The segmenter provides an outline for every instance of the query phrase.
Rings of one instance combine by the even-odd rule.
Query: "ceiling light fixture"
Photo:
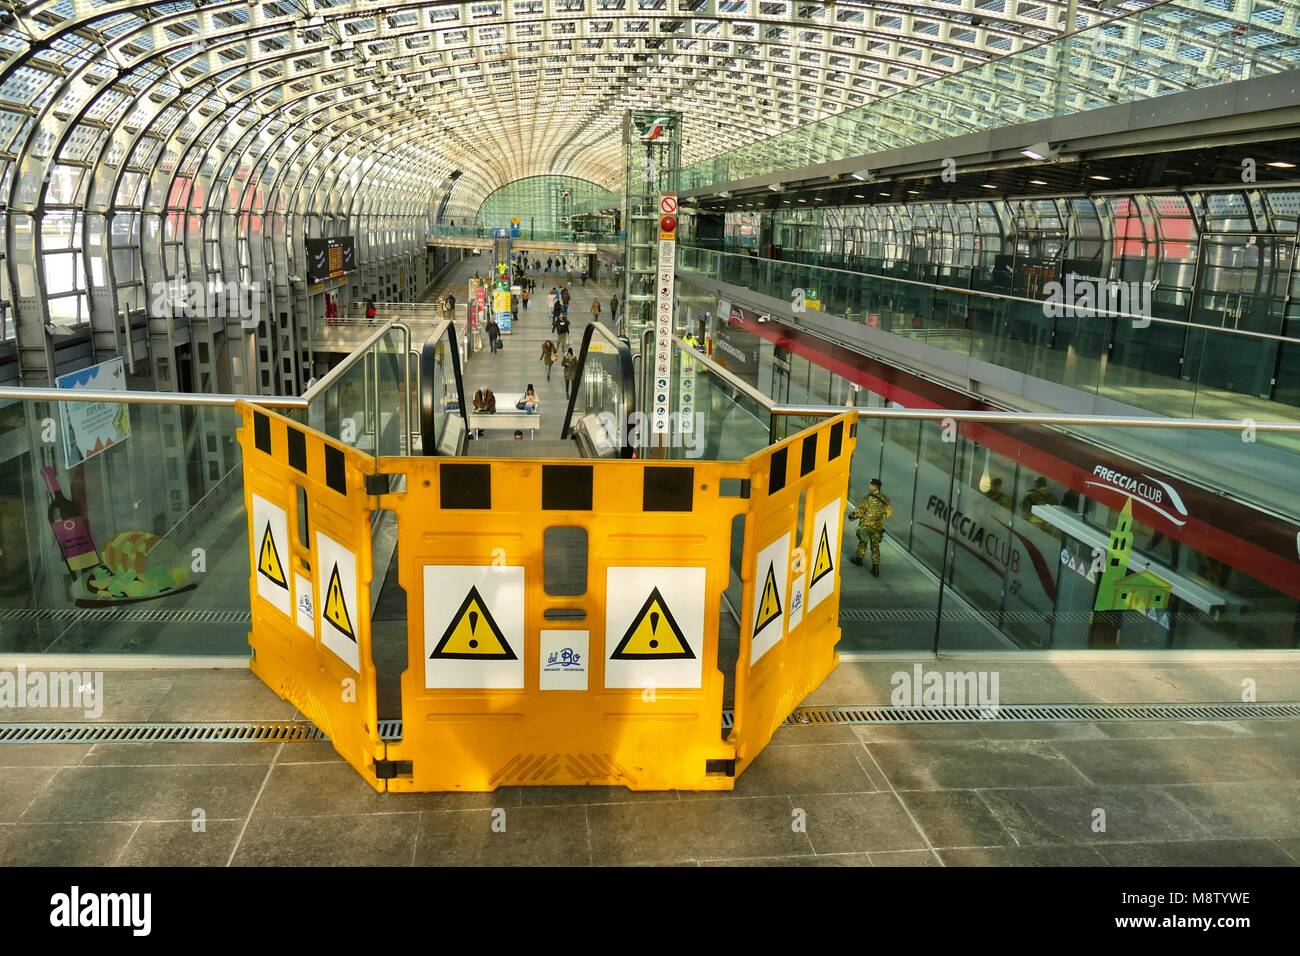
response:
[[[1041,180],[1034,179],[1036,180],[1030,180],[1030,185],[1044,186],[1049,184],[1045,181]]]
[[[1031,159],[1038,161],[1054,159],[1059,155],[1059,149],[1053,148],[1050,143],[1046,141],[1042,141],[1031,145],[1020,150],[1021,154]]]
[[[1266,164],[1268,167],[1280,169],[1291,169],[1296,168],[1296,164],[1280,160],[1278,161],[1270,162]]]
[[[1098,174],[1094,174],[1089,177],[1090,179],[1098,181],[1110,181],[1111,177],[1103,175]]]
[[[995,184],[986,183],[982,184],[982,188],[991,189],[996,189],[998,188]]]

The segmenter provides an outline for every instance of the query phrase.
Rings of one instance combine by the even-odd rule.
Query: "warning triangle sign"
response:
[[[774,565],[769,563],[754,629],[755,636],[765,627],[781,615],[782,609],[774,572]]]
[[[834,570],[831,555],[831,551],[828,540],[827,526],[823,524],[812,574],[810,585],[815,584],[823,577]]]
[[[472,587],[430,656],[430,659],[507,660],[517,660],[517,656],[492,616],[476,587]]]
[[[327,595],[323,612],[324,618],[348,638],[355,642],[356,638],[342,588],[337,564],[335,564],[331,573],[327,589]]]
[[[265,529],[261,544],[258,565],[258,571],[279,586],[288,589],[288,585],[271,530],[269,521]]]
[[[694,659],[695,655],[657,587],[654,587],[640,610],[634,617],[626,632],[611,655],[612,660],[649,660]]]

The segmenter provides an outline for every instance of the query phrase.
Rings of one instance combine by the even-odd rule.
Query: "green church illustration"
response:
[[[1151,572],[1127,573],[1132,550],[1133,536],[1132,499],[1125,502],[1116,525],[1111,534],[1104,570],[1099,585],[1094,609],[1098,611],[1122,610],[1129,609],[1142,611],[1167,608],[1173,585]]]

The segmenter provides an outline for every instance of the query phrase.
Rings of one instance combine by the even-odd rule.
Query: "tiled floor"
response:
[[[1300,720],[1096,722],[785,727],[729,793],[632,792],[619,788],[510,788],[487,794],[376,794],[326,743],[0,745],[0,864],[128,865],[461,864],[998,865],[1295,865],[1300,862]],[[293,711],[248,674],[239,672],[156,672],[106,674],[105,721],[286,717]],[[1001,664],[1003,703],[1081,699],[1142,700],[1132,695],[1163,686],[1170,700],[1233,685],[1248,667]],[[889,676],[911,663],[844,663],[813,696],[821,703],[882,703],[888,699]],[[1293,700],[1300,668],[1272,663],[1260,696]],[[0,711],[3,720],[81,720],[80,713]]]

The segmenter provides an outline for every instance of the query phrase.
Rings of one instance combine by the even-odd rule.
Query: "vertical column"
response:
[[[658,255],[659,205],[663,196],[677,197],[680,162],[681,113],[671,111],[631,110],[624,117],[625,189],[623,201],[625,284],[622,309],[622,330],[636,349],[643,330],[654,320],[661,269]]]

